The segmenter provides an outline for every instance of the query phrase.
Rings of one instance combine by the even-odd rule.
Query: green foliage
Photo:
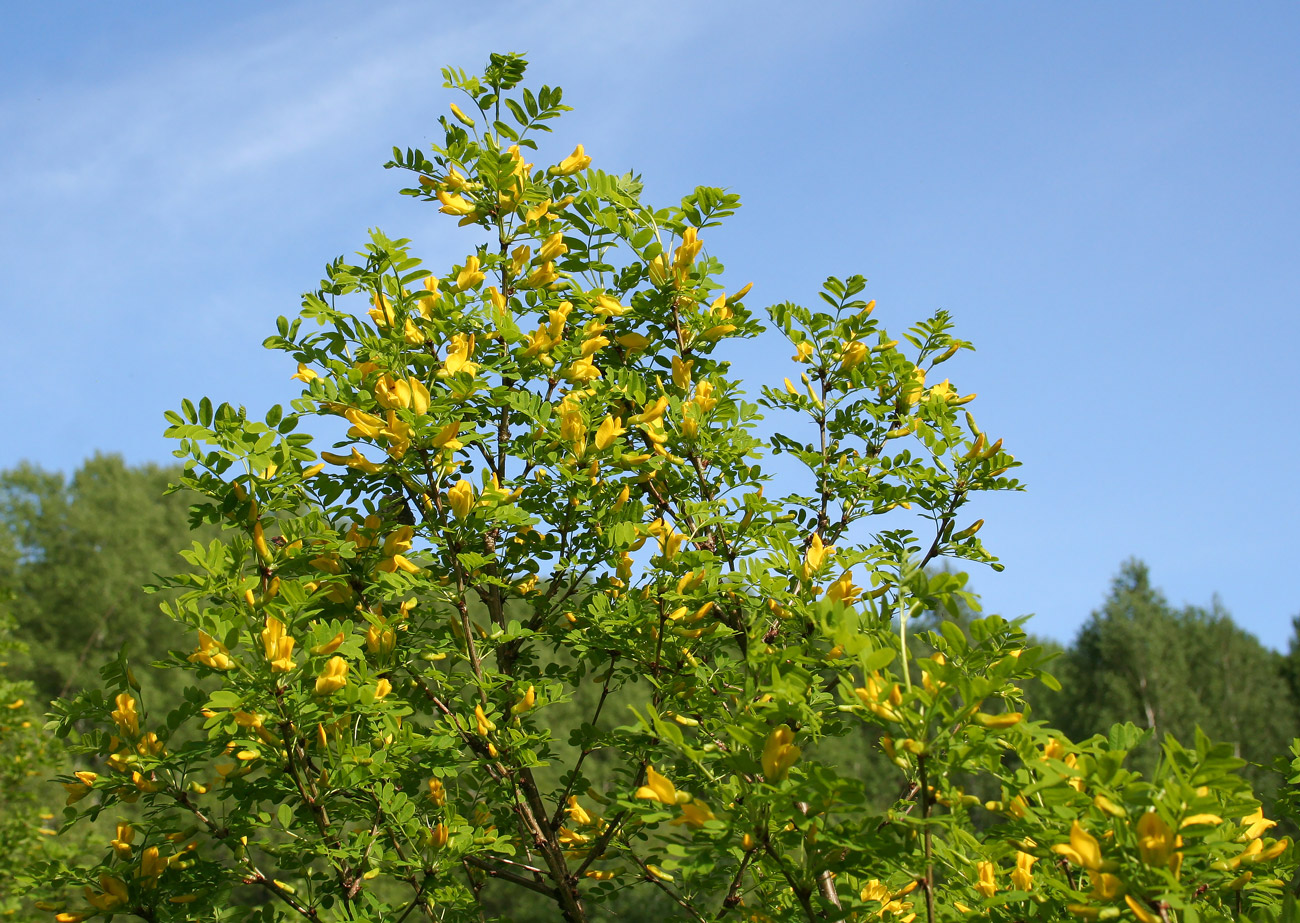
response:
[[[139,812],[93,867],[45,866],[45,877],[85,884],[87,904],[62,918],[103,913],[167,920],[474,920],[514,918],[512,891],[536,895],[565,921],[611,918],[637,906],[666,918],[778,920],[1139,918],[1196,920],[1278,912],[1292,844],[1272,833],[1230,747],[1196,734],[1188,748],[1168,737],[1148,775],[1129,764],[1144,735],[1128,724],[1075,744],[1025,713],[1024,687],[1047,679],[1020,623],[980,616],[963,576],[936,568],[949,558],[997,565],[963,510],[977,493],[1019,489],[1015,459],[979,428],[965,398],[934,369],[964,347],[943,311],[891,338],[857,276],[827,279],[818,311],[787,302],[766,313],[794,350],[793,380],[750,399],[719,354],[720,344],[762,336],[765,327],[700,236],[739,208],[736,195],[702,187],[667,209],[642,203],[639,178],[596,171],[581,146],[545,170],[525,160],[562,106],[558,89],[522,90],[523,58],[495,55],[483,79],[448,70],[448,84],[466,92],[431,154],[395,151],[391,166],[415,173],[408,194],[460,219],[471,252],[435,276],[404,241],[375,232],[356,262],[334,261],[296,319],[280,318],[266,345],[296,360],[302,396],[262,417],[204,399],[167,414],[196,518],[222,534],[190,545],[163,609],[192,639],[170,665],[187,683],[178,696],[145,691],[123,657],[103,670],[103,684],[59,705],[54,726],[98,772],[71,785],[70,824],[134,804]],[[834,749],[846,737],[878,745],[870,789]],[[789,455],[804,473],[792,494],[767,497],[769,454]],[[347,437],[319,455],[299,423],[319,418]],[[760,412],[780,417],[777,435],[759,438]]]
[[[33,701],[43,703],[93,683],[96,666],[125,646],[144,661],[165,657],[169,648],[183,644],[184,633],[158,610],[157,601],[141,594],[139,587],[178,567],[177,549],[190,540],[186,496],[162,496],[178,470],[155,466],[127,467],[119,456],[95,455],[68,479],[25,464],[0,474],[0,587],[12,594],[12,610],[27,651],[15,657],[13,676],[34,683]],[[151,688],[174,696],[181,690],[160,673],[145,677]]]
[[[1236,756],[1266,768],[1300,730],[1300,718],[1283,673],[1284,660],[1234,624],[1217,606],[1209,611],[1195,607],[1175,610],[1151,584],[1147,568],[1138,561],[1125,564],[1100,612],[1095,612],[1056,667],[1066,692],[1055,698],[1047,712],[1067,734],[1079,738],[1103,731],[1114,723],[1130,721],[1151,731],[1150,739],[1135,754],[1136,765],[1149,769],[1159,756],[1158,744],[1168,733],[1187,741],[1199,728],[1214,739],[1232,742]],[[1271,797],[1273,785],[1268,772],[1252,768],[1246,772]]]

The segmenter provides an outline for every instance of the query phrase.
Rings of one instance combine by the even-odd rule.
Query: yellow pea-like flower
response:
[[[568,252],[569,247],[564,243],[562,232],[557,231],[544,240],[538,251],[537,260],[541,262],[551,261]]]
[[[1033,882],[1032,867],[1038,861],[1037,857],[1019,850],[1016,855],[1016,868],[1012,871],[1010,876],[1013,887],[1019,890],[1028,891],[1033,890]]]
[[[534,686],[530,685],[518,701],[511,706],[511,710],[512,714],[517,715],[522,714],[530,710],[534,707],[536,700],[536,694]]]
[[[426,340],[424,333],[417,328],[409,317],[405,322],[403,330],[403,339],[406,344],[413,346],[418,346],[423,344]]]
[[[479,366],[470,360],[475,349],[476,339],[474,334],[467,335],[458,333],[451,338],[449,345],[447,357],[441,369],[437,372],[437,376],[441,378],[449,377],[462,372],[471,375],[476,375]]]
[[[1078,820],[1073,820],[1071,828],[1069,844],[1056,844],[1051,847],[1051,851],[1062,856],[1075,865],[1093,871],[1100,871],[1102,864],[1100,843],[1079,824]]]
[[[685,825],[695,829],[702,828],[707,821],[717,819],[710,808],[702,801],[694,800],[681,806],[681,815],[669,823],[673,825]]]
[[[565,158],[549,171],[554,175],[568,176],[586,169],[592,162],[591,156],[586,154],[582,144],[578,144],[572,154]]]
[[[134,738],[139,736],[139,729],[136,699],[128,693],[120,693],[115,698],[116,709],[110,714],[113,720],[122,736]]]
[[[440,281],[436,276],[427,276],[423,281],[423,286],[427,293],[418,296],[416,303],[418,309],[425,320],[433,320],[433,309],[441,299]]]
[[[460,480],[447,491],[448,502],[457,518],[463,520],[468,517],[474,501],[474,490],[472,484],[465,480]]]
[[[117,834],[109,844],[113,849],[113,853],[118,859],[131,859],[131,840],[135,840],[135,828],[123,820],[117,823]]]
[[[455,103],[451,103],[450,109],[454,117],[465,126],[471,128],[475,126],[475,121],[464,113]]]
[[[610,447],[618,437],[626,431],[622,424],[621,418],[607,415],[599,426],[595,435],[594,442],[598,450],[604,451]]]
[[[1175,834],[1160,816],[1153,810],[1143,814],[1136,824],[1136,828],[1139,850],[1143,863],[1153,867],[1162,867],[1167,865],[1174,851],[1175,845]]]
[[[468,256],[463,267],[458,273],[455,280],[455,285],[458,291],[465,291],[473,288],[484,282],[485,274],[480,268],[480,259],[476,256]]]
[[[827,554],[826,546],[824,546],[821,537],[818,533],[814,533],[806,552],[802,571],[805,580],[811,579],[822,567]]]
[[[678,803],[678,793],[673,783],[654,769],[652,765],[647,767],[647,783],[635,791],[635,797],[639,799],[658,801],[665,804],[673,805]]]
[[[476,729],[479,736],[485,737],[492,731],[496,729],[495,723],[490,720],[485,713],[481,704],[475,705],[475,713]]]
[[[784,779],[790,769],[801,756],[801,748],[793,744],[794,734],[788,726],[782,724],[770,733],[765,742],[761,760],[765,778],[770,782],[774,783]]]
[[[315,691],[317,695],[327,695],[336,692],[344,687],[347,683],[347,676],[349,669],[349,665],[345,659],[335,655],[326,664],[324,668],[317,678],[315,685]]]
[[[295,666],[292,654],[295,643],[294,639],[287,634],[286,626],[275,616],[267,616],[265,626],[261,633],[261,637],[266,658],[270,663],[273,672],[290,672]]]
[[[477,209],[476,205],[457,194],[444,191],[438,191],[435,196],[441,204],[439,212],[455,216],[469,216],[474,214]]]
[[[678,356],[672,356],[671,373],[673,385],[684,391],[691,386],[691,372],[695,360],[684,360]]]
[[[555,282],[559,277],[554,262],[547,261],[533,269],[521,285],[536,289],[548,286]]]
[[[430,798],[434,805],[440,807],[446,805],[446,795],[445,786],[440,778],[434,777],[429,779],[427,786],[430,794]]]

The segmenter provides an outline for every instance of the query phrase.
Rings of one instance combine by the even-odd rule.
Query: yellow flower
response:
[[[422,283],[426,293],[418,296],[416,303],[418,309],[425,320],[433,320],[433,308],[441,299],[440,283],[438,278],[434,276],[427,276]]]
[[[120,693],[115,697],[116,709],[110,714],[122,735],[128,737],[135,737],[139,735],[138,716],[136,710],[136,700],[128,693]]]
[[[708,381],[700,381],[696,386],[693,401],[703,412],[707,413],[716,407],[717,403],[717,398],[713,397],[714,385]]]
[[[1141,923],[1161,923],[1161,918],[1137,900],[1131,895],[1125,895],[1125,902],[1129,907],[1140,922]]]
[[[447,490],[447,498],[454,514],[457,518],[462,520],[468,517],[474,501],[474,492],[472,484],[465,480],[461,480]]]
[[[395,648],[396,638],[394,630],[385,624],[371,624],[367,627],[366,646],[369,653],[385,656]]]
[[[847,370],[851,369],[862,362],[867,355],[869,351],[868,347],[860,341],[853,341],[845,345],[842,353],[840,365],[841,370]]]
[[[441,191],[437,191],[436,196],[441,205],[439,212],[456,216],[468,216],[474,214],[476,210],[476,205],[457,194]]]
[[[591,156],[585,154],[583,145],[578,144],[573,153],[564,159],[556,166],[551,168],[552,175],[560,175],[564,176],[571,175],[587,168],[592,161]]]
[[[73,774],[77,781],[70,783],[61,783],[67,794],[65,805],[75,804],[87,796],[92,791],[92,787],[98,776],[95,772],[79,771]]]
[[[634,354],[644,350],[649,345],[650,340],[642,334],[634,333],[622,334],[616,338],[616,342],[630,354]]]
[[[582,357],[572,363],[563,373],[565,380],[575,384],[581,384],[603,377],[600,370],[589,357]]]
[[[673,385],[678,388],[684,390],[688,389],[691,383],[691,373],[694,360],[684,360],[677,356],[672,357],[671,372]]]
[[[226,647],[218,642],[200,628],[199,633],[199,648],[187,658],[191,662],[198,662],[217,670],[228,670],[234,667],[234,661],[229,655]]]
[[[473,119],[468,116],[453,102],[449,107],[455,118],[467,127],[474,127],[475,123]]]
[[[404,379],[394,379],[389,375],[385,374],[377,380],[374,391],[376,401],[383,407],[389,409],[406,409],[410,407],[412,398],[410,383]]]
[[[1007,712],[996,714],[977,712],[971,717],[975,723],[983,727],[993,729],[1003,729],[1011,727],[1019,723],[1023,719],[1023,714],[1018,712]]]
[[[390,681],[386,678],[382,678],[377,681],[374,696],[376,700],[381,700],[391,693],[393,687]]]
[[[377,292],[372,298],[373,306],[367,312],[378,328],[382,329],[392,326],[395,322],[395,315],[391,304],[383,294]]]
[[[557,231],[548,237],[543,242],[538,251],[537,260],[541,262],[551,261],[568,252],[568,247],[563,241],[562,232]]]
[[[1246,828],[1241,836],[1242,840],[1256,839],[1272,827],[1276,826],[1277,822],[1264,817],[1261,804],[1253,813],[1242,818],[1241,824]]]
[[[892,683],[887,691],[884,686],[884,682],[877,672],[867,676],[865,686],[854,690],[858,698],[874,713],[885,720],[897,722],[903,720],[894,706],[901,704],[902,698],[901,688],[898,683]]]
[[[445,786],[441,779],[435,777],[429,779],[427,784],[431,800],[438,807],[444,806],[446,802],[446,797]]]
[[[619,435],[627,431],[621,424],[621,418],[607,415],[599,426],[595,435],[594,442],[597,449],[602,451],[608,449]]]
[[[1137,823],[1136,827],[1139,851],[1143,862],[1149,866],[1160,867],[1167,865],[1174,851],[1174,833],[1159,815],[1153,810],[1144,813]]]
[[[635,793],[635,798],[658,801],[662,803],[672,805],[678,803],[678,793],[671,781],[657,772],[653,766],[647,766],[647,784],[640,787]]]
[[[1011,873],[1011,880],[1013,887],[1023,891],[1028,891],[1033,889],[1032,865],[1038,861],[1037,857],[1019,850],[1016,855],[1016,868]]]
[[[515,704],[511,706],[511,710],[512,714],[517,715],[524,713],[530,710],[534,707],[536,700],[536,695],[534,686],[530,685],[525,692]]]
[[[1062,856],[1075,865],[1090,870],[1100,870],[1102,863],[1099,841],[1082,828],[1078,821],[1074,820],[1072,824],[1069,844],[1058,844],[1051,847],[1051,851]]]
[[[290,672],[295,666],[292,655],[295,640],[287,635],[285,625],[274,616],[267,616],[265,629],[260,633],[266,658],[270,663],[273,672]]]
[[[344,466],[355,469],[367,474],[374,474],[383,469],[381,465],[370,461],[363,456],[358,449],[354,447],[350,456],[343,456],[328,452],[321,452],[321,458],[332,464]]]
[[[775,783],[785,778],[789,770],[801,756],[801,749],[793,744],[794,734],[787,725],[781,725],[771,732],[765,742],[761,760],[765,778],[771,783]]]
[[[861,596],[862,588],[854,585],[852,571],[850,570],[844,572],[837,580],[828,586],[824,594],[824,598],[835,601],[851,604]]]
[[[447,357],[442,368],[437,372],[437,376],[441,378],[449,377],[458,373],[463,372],[472,376],[477,373],[478,365],[470,361],[475,348],[475,335],[456,334],[451,338]]]
[[[405,343],[412,346],[418,346],[423,344],[426,339],[425,335],[415,326],[411,319],[407,318],[405,322],[403,330],[403,338]]]
[[[573,823],[581,827],[592,827],[600,820],[598,816],[593,815],[580,805],[576,796],[570,795],[567,800],[565,811]]]
[[[917,401],[924,389],[926,373],[924,369],[916,366],[911,374],[902,384],[898,400],[898,405],[905,410]]]
[[[819,534],[814,533],[806,553],[803,568],[803,576],[805,580],[811,579],[821,568],[826,556],[826,549]]]
[[[1091,897],[1096,900],[1108,901],[1117,898],[1124,890],[1124,884],[1121,879],[1111,873],[1090,871],[1089,876],[1092,884]]]
[[[483,282],[486,274],[480,270],[480,259],[476,256],[467,256],[464,266],[456,276],[455,285],[458,291],[464,291],[474,288]]]
[[[716,819],[715,816],[704,802],[696,800],[681,806],[681,816],[671,821],[671,825],[680,825],[684,824],[694,829],[700,829],[707,821]]]
[[[877,901],[882,905],[876,915],[882,919],[887,915],[899,915],[899,923],[911,923],[917,914],[907,912],[913,904],[909,903],[898,900],[916,887],[915,881],[896,892],[891,892],[888,886],[876,879],[870,879],[861,891],[860,899],[864,901]],[[969,908],[962,909],[959,901],[953,903],[962,913],[969,912]]]
[[[292,375],[290,379],[296,379],[308,384],[313,380],[320,378],[318,374],[304,363],[298,363],[296,374]]]
[[[169,863],[161,855],[157,846],[146,847],[141,853],[140,873],[143,878],[158,878],[166,869]]]
[[[323,644],[310,648],[310,654],[318,656],[324,656],[332,654],[342,645],[345,639],[345,635],[343,631],[339,631],[331,640]]]
[[[342,657],[334,656],[326,664],[315,683],[315,691],[317,695],[327,695],[338,691],[347,684],[347,675],[349,668],[347,661]]]
[[[463,448],[463,443],[456,438],[463,421],[454,421],[443,428],[432,438],[431,444],[435,449],[453,451]]]
[[[99,879],[102,891],[96,893],[90,886],[84,889],[87,901],[100,912],[108,913],[128,903],[129,899],[129,892],[124,882],[106,874],[101,874]]]
[[[545,199],[527,211],[525,215],[525,220],[526,224],[532,224],[540,221],[547,217],[551,203],[550,199]]]
[[[521,284],[521,286],[535,289],[547,287],[558,279],[558,273],[553,262],[548,261],[535,268]]]
[[[978,881],[974,884],[974,889],[987,899],[993,897],[997,889],[995,876],[996,866],[991,861],[981,860],[977,862]]]
[[[579,412],[574,411],[561,414],[560,438],[572,451],[577,459],[581,459],[585,453],[587,429]]]
[[[592,312],[603,317],[617,317],[625,314],[631,309],[622,305],[616,297],[602,292],[594,298],[594,303],[591,307]],[[619,338],[619,342],[626,347],[629,345],[623,342],[624,337],[638,338],[639,334],[627,334]]]
[[[495,723],[490,720],[485,713],[481,704],[475,705],[475,716],[477,733],[481,736],[485,737],[492,731],[496,729]]]
[[[131,846],[135,832],[133,826],[128,822],[118,822],[116,826],[116,834],[110,845],[115,855],[120,859],[129,859],[132,851]]]
[[[931,399],[937,399],[946,403],[952,400],[956,395],[956,391],[951,385],[949,380],[945,379],[944,381],[929,388],[928,394]]]
[[[702,242],[698,240],[696,227],[688,227],[683,231],[681,243],[675,251],[673,262],[673,267],[680,278],[685,269],[692,265],[702,246]]]

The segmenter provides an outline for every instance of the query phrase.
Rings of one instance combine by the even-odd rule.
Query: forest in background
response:
[[[157,465],[127,466],[118,455],[96,455],[69,477],[24,464],[0,474],[0,636],[8,625],[15,647],[0,654],[0,706],[31,717],[17,723],[0,721],[0,747],[11,775],[25,765],[19,777],[0,781],[0,841],[14,851],[97,849],[101,846],[52,838],[64,795],[47,777],[74,768],[61,764],[58,745],[40,734],[40,718],[50,700],[93,684],[96,671],[125,651],[147,699],[168,700],[179,693],[182,674],[148,666],[193,648],[193,640],[159,610],[160,596],[142,591],[158,577],[184,569],[178,550],[216,537],[210,526],[191,532],[186,496],[164,493],[177,471]],[[1042,720],[1080,741],[1126,721],[1150,733],[1134,764],[1153,763],[1166,733],[1190,742],[1199,729],[1214,740],[1230,741],[1251,766],[1246,772],[1267,804],[1275,794],[1279,777],[1270,769],[1300,731],[1300,616],[1286,653],[1269,650],[1219,605],[1176,607],[1170,604],[1139,560],[1123,562],[1100,604],[1067,646],[1040,637],[1037,643],[1060,654],[1049,668],[1063,686],[1059,693],[1044,686],[1027,691],[1033,719]],[[898,793],[872,789],[884,758],[876,740],[835,740],[837,764],[855,769],[872,797],[886,801]],[[590,704],[579,700],[569,705],[575,724]],[[516,910],[517,919],[533,919],[524,908]]]

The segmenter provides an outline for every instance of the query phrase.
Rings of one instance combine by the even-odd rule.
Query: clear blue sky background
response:
[[[865,273],[891,327],[946,307],[980,351],[947,368],[963,391],[979,391],[979,419],[1022,460],[1029,492],[981,501],[985,541],[1008,570],[973,575],[991,611],[1036,614],[1035,630],[1066,640],[1099,601],[1123,558],[1144,557],[1172,601],[1207,604],[1216,592],[1238,620],[1274,647],[1285,645],[1300,598],[1292,577],[1297,501],[1296,362],[1300,251],[1300,6],[1290,3],[811,3],[796,14],[791,2],[545,2],[465,4],[298,2],[8,4],[0,32],[0,391],[5,397],[0,467],[26,460],[69,471],[94,450],[121,452],[129,461],[169,460],[161,411],[203,394],[260,409],[294,394],[285,359],[258,346],[333,256],[359,248],[370,225],[413,240],[436,265],[464,256],[445,218],[396,194],[399,176],[379,169],[393,145],[427,145],[451,97],[439,85],[442,64],[478,70],[490,49],[528,52],[534,80],[563,85],[576,111],[560,124],[557,157],[581,140],[603,169],[642,171],[652,200],[669,201],[701,183],[730,186],[747,206],[708,246],[727,263],[733,284],[756,282],[750,305],[810,299],[825,274]],[[737,364],[753,384],[785,374],[786,349],[754,347]]]

